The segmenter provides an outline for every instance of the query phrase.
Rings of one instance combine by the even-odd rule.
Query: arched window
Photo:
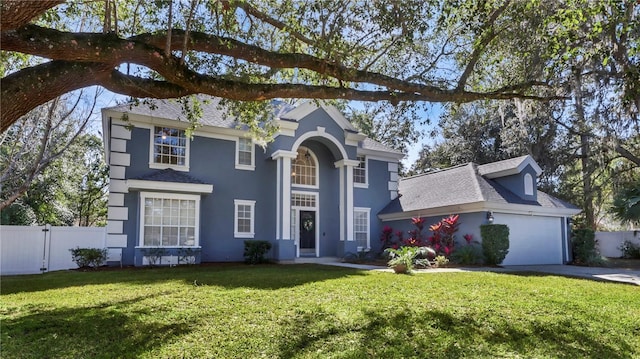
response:
[[[534,195],[533,180],[533,179],[531,175],[532,174],[526,173],[524,177],[524,189],[525,195]]]
[[[317,187],[317,160],[315,154],[305,147],[300,146],[297,151],[297,155],[296,159],[292,161],[291,174],[292,180],[292,184],[296,185],[305,186]]]

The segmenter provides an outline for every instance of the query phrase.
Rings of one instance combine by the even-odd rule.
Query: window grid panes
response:
[[[296,193],[293,193],[291,199],[291,206],[308,207],[315,208],[316,206],[316,196],[312,195]]]
[[[190,200],[159,198],[154,198],[148,197],[144,199],[144,223],[143,246],[195,246],[196,242],[195,234],[196,218],[196,200]]]
[[[354,213],[354,236],[358,247],[368,248],[369,226],[369,217],[367,211],[363,211],[356,210]]]
[[[154,129],[154,163],[177,165],[182,166],[186,165],[186,152],[187,140],[184,130],[155,126]]]
[[[316,165],[315,161],[313,157],[307,149],[302,147],[298,149],[296,159],[292,161],[292,167],[291,171],[292,181],[293,184],[302,185],[316,186]]]
[[[364,156],[358,156],[357,159],[359,162],[358,166],[353,169],[353,177],[354,183],[358,183],[365,184],[366,182],[366,157]]]
[[[240,138],[238,144],[238,164],[243,165],[252,165],[252,150],[253,144],[251,139]]]
[[[237,207],[237,233],[251,233],[252,209],[252,205],[238,204]]]

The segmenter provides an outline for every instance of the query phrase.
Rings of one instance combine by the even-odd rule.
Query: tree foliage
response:
[[[398,101],[466,102],[484,98],[558,98],[563,96],[552,88],[548,74],[528,72],[525,63],[517,77],[496,78],[480,64],[490,63],[493,69],[500,70],[502,64],[492,59],[491,53],[504,46],[503,40],[516,31],[524,37],[540,37],[546,29],[543,23],[530,21],[537,9],[529,3],[505,0],[467,1],[380,0],[368,4],[347,0],[318,0],[314,1],[278,0],[251,1],[219,0],[120,2],[114,0],[69,2],[57,1],[28,2],[7,0],[2,2],[1,40],[4,53],[38,56],[49,61],[19,67],[1,80],[2,130],[33,108],[67,92],[92,85],[100,85],[116,93],[145,98],[174,98],[199,92],[233,100],[261,100],[279,98],[347,99],[369,101]],[[527,43],[523,41],[521,51],[527,51]]]

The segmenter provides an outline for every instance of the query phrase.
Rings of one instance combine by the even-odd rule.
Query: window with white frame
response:
[[[370,228],[369,224],[370,210],[369,208],[354,208],[354,238],[356,242],[357,247],[364,249],[370,248],[369,239]]]
[[[297,157],[292,162],[291,168],[292,184],[311,187],[317,187],[317,166],[315,156],[310,150],[304,147],[299,147],[297,151]]]
[[[526,173],[524,177],[524,189],[525,195],[533,195],[534,193],[533,182],[533,178],[531,174],[527,173]]]
[[[196,195],[171,194],[147,192],[141,192],[140,196],[142,209],[140,243],[141,246],[161,247],[187,247],[198,246],[198,242],[199,205],[200,197]]]
[[[152,138],[152,149],[150,165],[155,168],[178,167],[188,167],[188,143],[184,129],[179,129],[166,127],[154,126]]]
[[[251,170],[255,170],[254,159],[254,145],[252,139],[248,138],[239,138],[236,144],[236,169]]]
[[[357,156],[357,159],[359,162],[358,166],[354,167],[353,172],[353,178],[354,184],[359,185],[366,185],[367,183],[367,161],[365,156]]]
[[[254,238],[254,227],[255,205],[255,201],[247,200],[234,200],[234,211],[235,215],[234,222],[234,236],[237,238]]]

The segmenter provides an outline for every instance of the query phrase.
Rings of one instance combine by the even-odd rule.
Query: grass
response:
[[[408,358],[640,358],[640,293],[635,286],[550,276],[485,273],[436,273],[410,276],[313,265],[270,265],[260,266],[229,265],[93,272],[57,272],[31,276],[3,277],[0,307],[2,358]]]

